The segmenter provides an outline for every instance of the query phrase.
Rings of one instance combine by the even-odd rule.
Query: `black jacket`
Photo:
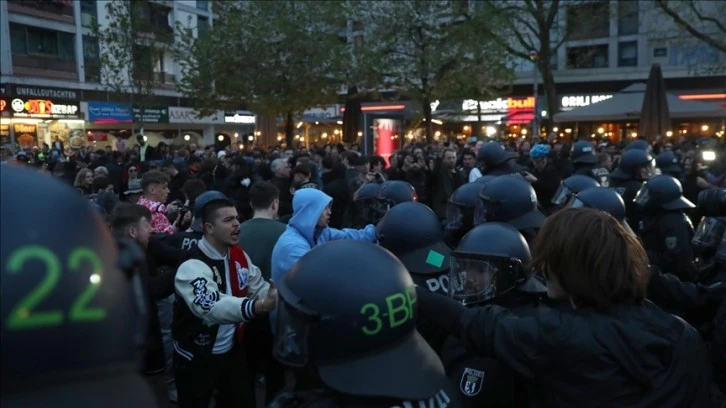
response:
[[[430,316],[472,350],[483,355],[494,356],[520,376],[530,381],[530,402],[532,407],[587,407],[692,408],[714,407],[710,394],[711,370],[707,350],[696,330],[682,320],[664,312],[647,300],[640,304],[620,304],[604,314],[588,308],[573,310],[569,303],[556,303],[551,306],[541,306],[532,316],[517,317],[508,310],[497,306],[488,306],[468,310],[453,300],[417,289],[420,313]]]

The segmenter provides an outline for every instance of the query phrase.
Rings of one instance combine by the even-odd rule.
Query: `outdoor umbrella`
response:
[[[653,64],[650,71],[643,100],[639,124],[639,134],[649,139],[653,139],[657,136],[664,135],[667,131],[671,130],[671,123],[668,103],[663,76],[659,64]]]
[[[358,132],[361,131],[361,118],[362,114],[360,98],[357,87],[355,86],[350,86],[346,97],[345,110],[343,116],[343,140],[347,143],[355,143],[358,136]]]

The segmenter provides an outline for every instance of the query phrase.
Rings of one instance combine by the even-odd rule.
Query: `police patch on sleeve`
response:
[[[667,249],[672,250],[676,248],[677,244],[677,237],[666,237],[665,240],[665,244]]]
[[[467,396],[471,397],[475,396],[481,391],[485,372],[469,368],[465,368],[463,372],[462,377],[460,383],[460,389],[463,394]]]
[[[216,303],[219,299],[219,294],[217,291],[209,293],[206,286],[208,282],[205,278],[198,278],[189,283],[192,285],[193,289],[194,298],[193,303],[196,304],[206,311],[210,311],[214,307]]]

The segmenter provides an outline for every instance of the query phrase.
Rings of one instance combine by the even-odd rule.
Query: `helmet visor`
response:
[[[514,259],[495,257],[476,257],[460,255],[451,257],[451,267],[449,272],[450,284],[449,293],[451,297],[465,305],[480,303],[490,299],[513,288],[519,280],[520,261]]]
[[[464,214],[461,208],[450,200],[447,204],[447,216],[445,226],[445,231],[455,231],[460,229],[463,225]]]
[[[644,183],[639,190],[634,199],[634,203],[642,208],[646,207],[649,203],[650,199],[650,191],[647,186],[647,183]]]
[[[574,191],[567,186],[563,181],[553,196],[551,203],[556,206],[562,206],[567,203],[567,202],[574,193]]]
[[[289,304],[280,296],[278,300],[276,311],[277,315],[276,320],[276,329],[273,347],[273,354],[276,359],[285,365],[293,367],[303,367],[307,365],[310,359],[309,339],[311,332],[312,326],[317,321],[313,314],[295,308]]]
[[[726,230],[726,221],[715,217],[704,217],[699,224],[692,239],[692,244],[696,247],[704,249],[713,249],[717,248],[721,241],[723,235]]]
[[[487,217],[490,216],[488,208],[489,206],[489,201],[481,196],[480,195],[476,201],[474,214],[473,225],[478,225],[487,222]]]
[[[355,201],[356,206],[361,220],[368,224],[376,224],[382,218],[383,214],[379,212],[376,206],[378,201],[377,199],[363,199]]]
[[[575,195],[573,195],[569,200],[565,206],[565,208],[587,208],[590,207],[586,204]]]

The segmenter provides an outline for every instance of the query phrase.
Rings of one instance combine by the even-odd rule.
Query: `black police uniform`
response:
[[[477,182],[465,184],[456,189],[450,198],[447,207],[447,218],[444,226],[446,238],[446,243],[451,246],[456,246],[460,240],[474,225],[474,215],[478,194],[486,182]],[[479,179],[483,179],[488,176],[484,176]]]
[[[302,406],[311,407],[412,407],[425,406],[453,408],[459,406],[448,386],[441,361],[416,330],[417,306],[415,286],[404,265],[389,252],[374,244],[352,240],[338,240],[326,243],[309,251],[279,283],[274,350],[275,357],[283,364],[314,375],[322,388],[318,390],[298,390],[292,394],[281,395],[269,406],[278,407]]]
[[[629,224],[634,231],[639,231],[642,215],[639,207],[634,204],[633,200],[643,184],[640,172],[643,167],[652,166],[653,159],[646,151],[636,147],[624,152],[616,169],[611,173],[609,186],[622,196],[626,207]]]
[[[2,204],[0,208],[0,253],[1,277],[0,358],[0,407],[156,407],[155,397],[138,371],[148,314],[144,284],[145,266],[143,250],[132,240],[114,242],[110,232],[87,202],[64,183],[31,171],[10,166],[1,166],[0,185]],[[19,216],[24,213],[33,214],[30,218]]]
[[[389,210],[377,225],[376,229],[379,245],[392,252],[404,265],[409,272],[415,284],[431,292],[447,295],[449,286],[450,248],[445,244],[442,229],[435,214],[430,208],[423,204],[415,202],[409,202],[397,205]],[[418,316],[417,329],[435,351],[439,352],[446,336],[439,328],[428,323],[425,316]]]
[[[477,157],[478,161],[483,165],[482,174],[491,176],[512,175],[521,175],[524,169],[514,161],[514,155],[506,150],[502,145],[496,142],[488,142],[479,149]]]
[[[573,175],[561,181],[560,186],[551,199],[552,208],[552,212],[559,210],[570,200],[572,196],[586,189],[594,187],[599,187],[600,185],[597,181],[590,177],[582,175]]]
[[[454,252],[450,281],[453,285],[449,295],[470,307],[492,304],[504,306],[511,310],[515,315],[522,316],[531,314],[546,294],[546,286],[528,269],[531,259],[528,246],[522,235],[512,227],[499,223],[488,223],[477,226],[466,235]],[[523,382],[515,376],[513,372],[493,357],[478,355],[465,347],[464,343],[453,337],[448,337],[444,345],[441,355],[451,386],[457,388],[462,406],[471,408],[484,406],[521,407],[528,406]],[[478,265],[489,268],[493,265],[500,266],[492,278],[492,284],[485,290],[470,294],[469,292],[477,279],[466,276],[472,269],[477,270]],[[518,263],[508,264],[509,258],[517,259]],[[463,286],[464,278],[470,283]],[[487,290],[493,286],[493,290]]]
[[[595,180],[602,186],[607,187],[609,182],[609,171],[606,169],[598,165],[599,160],[595,153],[591,142],[585,141],[578,141],[573,145],[573,149],[571,155],[571,159],[576,171],[572,174],[588,176]]]

